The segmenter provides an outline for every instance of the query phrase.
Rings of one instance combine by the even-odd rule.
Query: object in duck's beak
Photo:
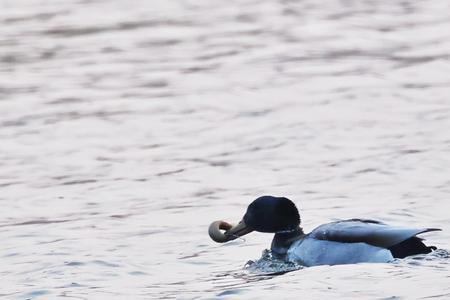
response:
[[[233,240],[239,237],[249,233],[254,230],[247,226],[243,220],[238,224],[234,226],[224,221],[216,221],[210,224],[208,232],[210,237],[216,242],[222,243]],[[223,232],[220,230],[226,230]]]

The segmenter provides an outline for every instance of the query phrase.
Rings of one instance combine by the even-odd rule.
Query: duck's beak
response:
[[[253,231],[253,229],[247,226],[243,220],[238,223],[238,224],[234,226],[224,221],[216,221],[210,224],[208,232],[211,238],[216,242],[220,243],[224,243],[235,239],[249,233]],[[220,230],[224,230],[223,232]]]

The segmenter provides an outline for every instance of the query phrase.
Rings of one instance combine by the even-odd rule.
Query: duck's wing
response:
[[[422,233],[442,230],[435,228],[422,228],[418,229],[414,228],[409,228],[393,227],[377,221],[372,220],[354,219],[347,220],[330,223],[322,225],[313,230],[308,236],[319,240],[324,240],[347,243],[352,243],[363,242],[377,247],[388,248],[398,244],[410,238]]]

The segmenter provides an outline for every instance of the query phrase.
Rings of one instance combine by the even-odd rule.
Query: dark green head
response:
[[[262,196],[253,201],[248,207],[243,219],[246,225],[256,231],[271,233],[295,230],[300,224],[300,218],[298,210],[292,201],[284,197]]]

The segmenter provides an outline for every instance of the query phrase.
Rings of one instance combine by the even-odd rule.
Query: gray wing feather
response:
[[[353,220],[340,221],[322,225],[312,231],[309,236],[314,239],[348,243],[362,242],[379,247],[388,248],[410,238],[422,233],[433,231],[438,231],[441,229],[433,228],[429,228],[415,229],[396,227],[391,226],[378,222],[370,220],[363,220],[351,219]]]

